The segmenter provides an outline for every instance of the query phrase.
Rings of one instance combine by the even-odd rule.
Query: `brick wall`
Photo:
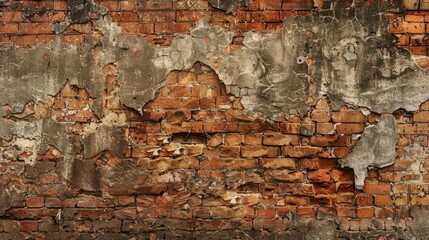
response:
[[[53,146],[38,156],[35,165],[29,165],[24,161],[35,153],[28,149],[13,159],[9,151],[17,151],[12,139],[0,139],[0,148],[3,155],[0,161],[0,196],[9,195],[1,200],[6,212],[0,217],[0,239],[147,239],[199,238],[226,239],[291,238],[302,239],[311,232],[313,222],[331,221],[336,231],[345,238],[371,237],[382,239],[406,238],[415,219],[411,209],[429,206],[429,160],[428,156],[429,102],[423,102],[417,112],[398,110],[393,113],[400,129],[400,136],[396,147],[397,159],[392,166],[369,170],[363,190],[355,189],[353,169],[341,168],[338,161],[348,155],[359,141],[359,137],[366,127],[377,124],[381,114],[370,112],[365,115],[360,109],[344,106],[337,110],[333,110],[327,97],[319,99],[304,116],[279,116],[273,119],[247,111],[243,106],[240,98],[227,94],[226,88],[212,69],[199,62],[187,71],[172,71],[154,99],[146,104],[141,113],[123,105],[118,96],[118,63],[103,67],[103,80],[106,87],[103,91],[102,111],[125,115],[127,125],[124,137],[128,150],[121,156],[116,156],[108,151],[102,151],[86,160],[91,180],[75,174],[72,182],[65,179],[58,171],[63,154]],[[235,32],[235,44],[241,44],[243,32],[250,30],[272,32],[279,28],[286,17],[310,14],[331,8],[331,1],[289,1],[255,0],[247,7],[240,5],[233,15],[215,9],[206,1],[95,1],[108,8],[108,14],[126,34],[143,36],[155,45],[164,46],[170,45],[175,33],[186,33],[200,18],[206,18],[214,25],[220,25]],[[57,34],[52,30],[55,23],[64,22],[68,11],[67,1],[0,1],[0,41],[28,47],[53,41]],[[81,145],[78,136],[92,123],[99,123],[100,119],[92,112],[94,98],[84,89],[67,83],[62,90],[47,103],[29,102],[20,113],[15,113],[11,106],[3,106],[7,121],[32,121],[37,118],[51,119],[66,126],[66,133],[77,147]],[[427,55],[426,36],[428,17],[425,11],[409,11],[387,15],[390,31],[399,38],[397,45],[409,49],[414,55]],[[90,22],[70,24],[60,35],[63,43],[78,44],[89,38],[96,38],[98,30]],[[352,1],[340,1],[340,7],[347,8],[352,5]],[[97,14],[91,12],[90,19],[98,19]],[[80,152],[75,157],[82,160],[84,152]]]

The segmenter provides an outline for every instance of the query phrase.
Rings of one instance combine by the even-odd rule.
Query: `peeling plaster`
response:
[[[91,9],[103,16],[92,23],[102,36],[99,42],[88,38],[80,45],[64,44],[58,35],[51,44],[24,48],[8,44],[0,45],[0,87],[2,94],[0,105],[11,104],[15,112],[21,111],[27,102],[44,103],[59,92],[66,82],[86,89],[94,99],[93,112],[102,119],[105,113],[101,111],[102,92],[105,88],[102,71],[102,67],[119,61],[120,66],[118,79],[120,83],[118,93],[121,101],[127,106],[141,112],[144,105],[154,98],[156,92],[164,85],[167,74],[173,70],[189,69],[197,62],[201,62],[213,68],[226,86],[229,93],[241,98],[245,109],[272,117],[282,114],[306,114],[315,100],[328,95],[334,110],[343,105],[362,106],[376,112],[392,112],[400,108],[413,112],[425,100],[429,99],[429,80],[426,72],[417,67],[408,51],[401,49],[391,51],[394,39],[388,32],[388,24],[383,13],[386,9],[376,5],[369,7],[360,2],[347,10],[323,11],[313,15],[286,18],[281,33],[260,33],[248,32],[244,34],[244,46],[230,47],[234,34],[219,27],[213,27],[203,20],[187,34],[177,34],[170,47],[157,48],[143,38],[123,35],[120,27],[107,16],[104,8],[92,2]],[[73,157],[78,150],[64,134],[64,125],[50,120],[39,120],[35,122],[19,121],[15,123],[0,119],[0,137],[9,139],[15,136],[35,140],[38,146],[32,146],[40,152],[49,145],[55,146],[65,155],[63,175],[69,180],[73,167]],[[89,131],[80,135],[84,148],[84,157],[89,158],[104,150],[108,150],[121,157],[127,144],[123,138],[127,126],[101,123],[95,126],[96,132]],[[396,135],[390,117],[385,117],[377,126],[369,128],[365,131],[371,137],[373,131],[386,131],[393,134],[388,140],[390,145]],[[356,166],[358,178],[357,186],[361,187],[363,170],[368,166],[381,166],[391,163],[391,151],[385,162],[369,161],[367,166]],[[74,22],[86,21],[87,6],[83,4],[82,17],[76,12],[68,17],[64,26]],[[97,46],[103,51],[96,57],[92,50]],[[361,144],[367,144],[365,133]],[[58,26],[57,33],[63,29]],[[136,56],[137,51],[143,53]]]
[[[396,144],[399,134],[399,130],[395,118],[391,115],[386,115],[381,117],[379,123],[376,125],[370,126],[365,129],[358,144],[354,148],[353,152],[349,154],[346,158],[338,160],[342,167],[349,167],[354,169],[355,177],[355,187],[358,189],[362,189],[364,185],[364,181],[367,175],[367,169],[374,167],[382,168],[393,164],[396,159]]]

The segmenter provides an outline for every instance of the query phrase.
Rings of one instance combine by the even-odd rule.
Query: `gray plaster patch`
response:
[[[105,150],[109,150],[112,155],[119,156],[123,156],[124,153],[128,144],[125,138],[125,128],[117,126],[100,126],[96,131],[88,134],[81,135],[80,139],[84,147],[84,157],[89,158],[93,157],[97,154]]]
[[[429,215],[429,211],[427,207],[428,206],[424,206],[418,207],[419,206],[415,206],[411,208],[410,214],[413,219],[413,224],[411,225],[411,229],[413,233],[417,236],[428,236],[429,234],[429,226],[427,223],[427,219]]]
[[[251,0],[208,0],[209,4],[215,8],[225,11],[226,13],[230,13],[234,11],[239,4],[242,3],[246,6],[248,6]]]
[[[338,233],[337,226],[333,220],[324,220],[322,221],[314,221],[310,226],[309,231],[305,237],[305,240],[333,240],[338,239]]]
[[[373,167],[381,168],[393,164],[396,159],[396,144],[399,134],[399,130],[397,126],[395,118],[391,115],[386,115],[381,117],[379,123],[376,125],[367,127],[364,131],[358,144],[354,148],[353,152],[349,154],[346,158],[338,160],[342,167],[349,167],[354,169],[355,177],[355,187],[358,189],[362,189],[364,185],[364,181],[367,175],[367,169]]]

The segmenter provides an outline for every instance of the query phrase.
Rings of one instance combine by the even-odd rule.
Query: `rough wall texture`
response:
[[[428,46],[429,21],[429,1],[393,0],[232,0],[218,1],[214,0],[48,1],[18,1],[0,0],[0,239],[346,239],[424,239],[429,233],[426,222],[429,212],[429,104]]]

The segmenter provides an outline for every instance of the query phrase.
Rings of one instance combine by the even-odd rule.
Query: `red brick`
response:
[[[284,1],[282,7],[283,10],[312,10],[314,6],[314,4],[313,0],[286,0],[288,1]]]
[[[158,22],[173,22],[175,19],[175,12],[169,11],[140,11],[142,12],[138,12],[139,17],[139,21],[144,22],[149,22],[153,23]]]
[[[51,23],[20,23],[19,26],[21,33],[28,34],[52,34],[53,32]],[[1,25],[0,27],[0,33],[1,31]]]
[[[393,205],[393,201],[391,196],[389,195],[377,195],[376,197],[375,195],[375,200],[374,202],[376,206],[389,206]]]
[[[354,134],[361,133],[363,132],[365,128],[365,124],[353,123],[339,123],[341,124],[336,124],[335,127],[336,131],[340,134]]]
[[[188,32],[191,27],[191,25],[190,23],[182,22],[178,23],[172,22],[174,23],[155,23],[155,33],[181,33]]]
[[[49,12],[48,14],[48,18],[50,22],[54,23],[58,23],[66,21],[65,20],[65,12]]]
[[[266,169],[283,169],[283,168],[292,170],[296,169],[296,163],[294,159],[288,158],[264,158],[259,160],[260,166]]]
[[[176,14],[176,21],[181,22],[195,22],[199,20],[204,18],[208,19],[210,16],[210,12],[206,11],[177,11]]]
[[[360,194],[359,193],[356,197],[356,204],[362,206],[372,206],[373,204],[374,199],[372,195]]]
[[[59,11],[66,11],[68,10],[68,6],[67,1],[57,0],[53,2],[53,9]]]
[[[139,1],[137,7],[138,10],[171,10],[173,6],[173,1],[167,0],[149,0],[145,1]]]
[[[239,145],[243,143],[244,141],[244,136],[240,134],[234,133],[229,133],[231,134],[226,134],[224,137],[225,145]]]
[[[357,217],[360,218],[372,218],[374,215],[374,211],[373,207],[358,207],[357,210]]]
[[[301,126],[301,124],[299,123],[280,123],[280,130],[282,133],[295,134],[299,134],[299,130]]]
[[[349,110],[343,110],[345,111],[333,112],[332,116],[332,120],[335,122],[357,123],[366,122],[366,117],[363,113],[359,111]]]
[[[395,23],[390,23],[389,26],[389,32],[392,33],[424,33],[425,31],[425,23],[418,23],[402,22],[399,22]]]
[[[282,151],[283,155],[293,157],[303,157],[318,156],[323,150],[323,149],[319,147],[303,146],[284,146],[286,147],[282,147]]]
[[[84,35],[67,35],[65,36],[61,36],[62,42],[70,44],[80,44],[84,42],[85,40],[85,39]]]
[[[268,134],[270,135],[265,135],[263,139],[263,144],[266,145],[282,146],[289,145],[298,145],[300,139],[298,135],[291,135],[273,134]]]
[[[281,22],[280,19],[280,14],[278,11],[274,11],[266,10],[265,11],[253,12],[249,13],[251,14],[249,21],[254,22]]]
[[[175,109],[180,107],[181,105],[182,100],[179,98],[170,98],[162,97],[158,97],[153,100],[145,105],[144,109]]]
[[[331,123],[317,123],[316,126],[316,133],[321,134],[333,134],[334,132],[334,125]]]
[[[175,123],[180,123],[188,121],[191,119],[191,114],[190,110],[182,109],[178,110],[171,110],[166,112],[166,119],[168,122]]]
[[[281,170],[266,170],[265,173],[265,181],[269,182],[273,180],[275,181],[290,182],[303,182],[305,178],[305,177],[303,173],[299,171]]]
[[[135,22],[139,21],[139,16],[137,13],[131,12],[109,12],[109,16],[111,17],[113,21],[118,22]]]
[[[340,136],[334,135],[336,136],[314,136],[310,138],[310,144],[314,146],[322,146],[320,147],[327,146],[350,146],[351,142],[351,140],[350,136]]]
[[[354,172],[349,170],[341,169],[333,169],[331,172],[331,178],[336,182],[353,182],[354,180]]]
[[[18,31],[18,24],[16,23],[8,23],[4,24],[0,24],[0,34],[8,34],[17,33]]]
[[[297,208],[297,213],[300,217],[305,218],[315,218],[316,212],[314,207],[305,207],[301,206]]]
[[[154,24],[152,23],[143,23],[125,22],[118,23],[122,28],[125,33],[138,34],[145,34],[154,33]]]
[[[352,150],[351,148],[345,147],[335,147],[333,150],[334,157],[335,156],[339,158],[345,158]]]
[[[321,122],[325,123],[330,121],[331,115],[332,114],[328,111],[320,111],[316,110],[311,112],[311,119],[316,122]]]
[[[310,182],[330,182],[331,180],[330,171],[332,170],[326,169],[320,169],[322,170],[310,171],[307,173],[308,175],[307,177]]]
[[[3,11],[1,15],[0,16],[0,21],[3,22],[19,22],[23,21],[22,16],[22,12],[18,12],[6,11],[4,13]],[[1,30],[1,26],[0,28]]]
[[[413,121],[416,122],[429,122],[429,111],[418,111],[420,112],[416,112],[413,117]]]
[[[37,231],[38,227],[38,223],[37,221],[33,221],[25,220],[26,221],[21,221],[19,222],[20,228],[21,231],[26,232],[30,232]]]
[[[260,157],[268,155],[268,147],[254,146],[243,146],[241,149],[241,155],[244,157]]]
[[[387,183],[370,182],[366,182],[364,186],[364,191],[365,193],[376,194],[389,194],[392,190],[391,185]]]
[[[120,10],[125,11],[131,11],[136,10],[137,4],[136,6],[136,1],[128,0],[125,1],[123,0],[121,1],[120,2]]]
[[[32,46],[40,44],[47,44],[53,41],[54,39],[54,35],[26,35],[24,36],[13,36],[9,39],[15,44],[21,46]]]
[[[31,197],[27,197],[26,202],[26,206],[29,207],[43,207],[44,205],[44,197],[40,197],[32,196]]]

